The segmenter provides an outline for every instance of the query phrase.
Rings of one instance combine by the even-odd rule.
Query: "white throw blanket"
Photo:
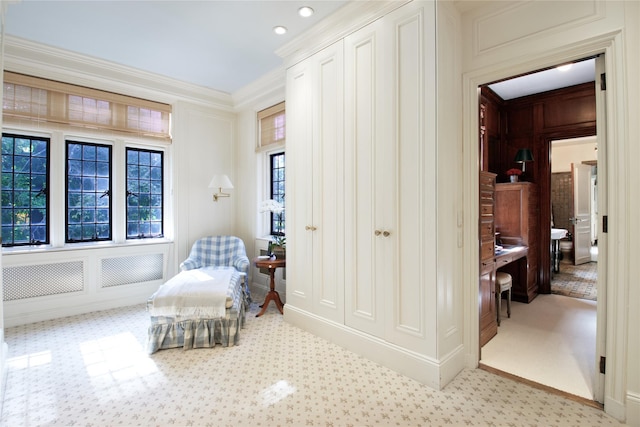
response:
[[[233,273],[232,269],[224,269],[218,270],[203,268],[181,272],[162,285],[153,296],[153,304],[149,311],[151,316],[171,316],[213,318],[224,317],[226,309],[227,292]]]

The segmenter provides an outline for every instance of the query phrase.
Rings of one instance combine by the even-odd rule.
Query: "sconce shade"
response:
[[[534,160],[532,153],[530,149],[519,149],[514,159],[514,162],[518,163],[522,163],[532,161]]]
[[[217,202],[219,198],[224,197],[230,197],[230,193],[225,193],[221,190],[226,189],[232,189],[234,188],[228,176],[223,174],[221,175],[215,175],[210,182],[208,187],[218,189],[218,192],[213,194],[213,200]]]
[[[210,182],[208,187],[210,188],[223,189],[232,189],[234,188],[228,176],[223,174],[224,175],[214,175],[214,176]]]

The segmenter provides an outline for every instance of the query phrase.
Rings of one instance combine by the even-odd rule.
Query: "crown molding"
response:
[[[12,36],[5,36],[4,59],[5,70],[108,91],[170,104],[180,101],[192,102],[229,111],[233,110],[232,95],[204,87],[187,83],[160,75],[106,61]]]
[[[412,0],[386,0],[382,1],[372,0],[365,1],[352,1],[319,22],[299,36],[276,50],[276,54],[285,59],[285,65],[288,67],[310,56],[385,15],[411,1]]]
[[[240,111],[244,109],[254,107],[260,103],[263,99],[276,97],[279,95],[284,100],[286,80],[286,69],[282,66],[267,74],[255,81],[245,86],[232,94],[233,102],[236,111]]]

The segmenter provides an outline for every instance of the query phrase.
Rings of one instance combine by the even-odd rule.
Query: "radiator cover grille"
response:
[[[102,279],[102,287],[104,288],[163,279],[163,254],[149,254],[147,255],[141,255],[103,259],[101,271]]]
[[[83,272],[83,261],[70,262],[10,267],[3,267],[3,275],[4,301],[9,301],[81,291],[84,289]]]

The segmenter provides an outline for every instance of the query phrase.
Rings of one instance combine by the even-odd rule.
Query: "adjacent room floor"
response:
[[[502,304],[502,320],[497,335],[482,348],[481,364],[581,397],[592,400],[595,370],[596,316],[596,301],[551,294],[537,296],[530,304],[513,302],[511,318],[507,318],[506,304]]]

